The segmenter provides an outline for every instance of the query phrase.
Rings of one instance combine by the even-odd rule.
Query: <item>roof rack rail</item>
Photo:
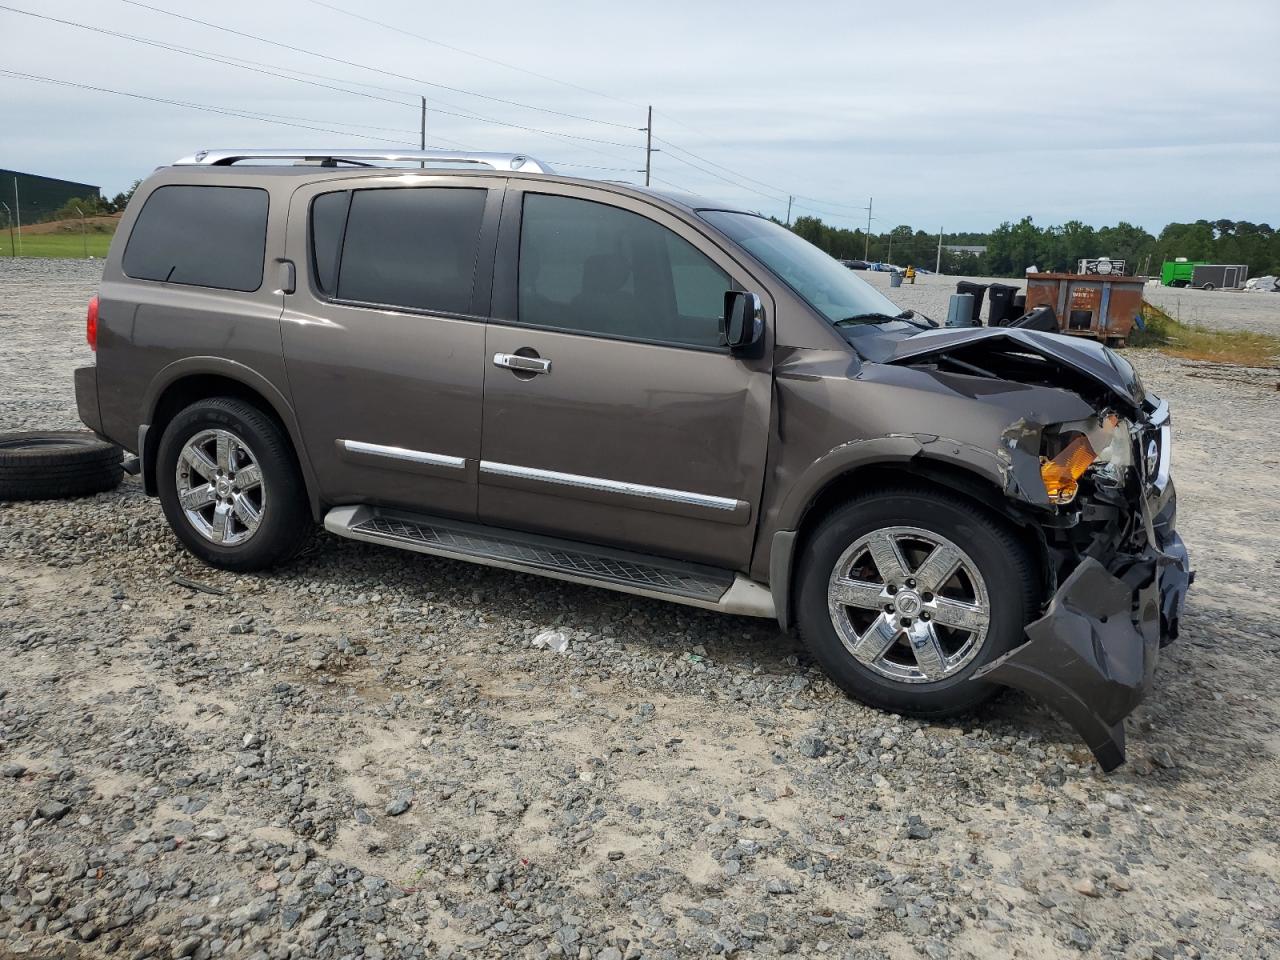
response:
[[[488,152],[354,149],[335,150],[327,149],[208,149],[175,161],[175,165],[229,166],[239,162],[261,160],[291,160],[328,166],[346,165],[372,167],[379,163],[431,164],[454,163],[489,167],[496,170],[541,173],[554,173],[550,166],[526,155]]]

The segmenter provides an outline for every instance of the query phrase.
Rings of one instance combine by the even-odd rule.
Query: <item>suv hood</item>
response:
[[[1140,410],[1145,393],[1141,380],[1128,362],[1113,351],[1090,339],[1015,328],[970,327],[927,330],[904,336],[897,331],[878,330],[875,335],[850,336],[851,341],[860,354],[874,363],[903,364],[954,355],[975,366],[983,367],[983,357],[1014,354],[1031,354],[1095,383],[1126,405]],[[876,328],[861,328],[869,333]]]

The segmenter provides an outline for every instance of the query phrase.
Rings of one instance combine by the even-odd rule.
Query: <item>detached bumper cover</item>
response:
[[[1025,627],[1029,640],[976,673],[974,677],[1018,688],[1044,701],[1078,731],[1105,772],[1109,772],[1125,762],[1124,718],[1135,709],[1150,688],[1161,646],[1175,637],[1187,591],[1192,579],[1186,548],[1170,523],[1159,531],[1160,551],[1149,549],[1141,556],[1115,559],[1109,569],[1093,558],[1085,559],[1060,586],[1043,617]]]

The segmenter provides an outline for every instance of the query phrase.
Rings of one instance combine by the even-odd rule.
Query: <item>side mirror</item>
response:
[[[721,324],[721,336],[723,344],[736,351],[744,350],[757,344],[763,339],[764,325],[764,309],[762,301],[756,294],[739,291],[728,291],[725,295],[725,309]]]

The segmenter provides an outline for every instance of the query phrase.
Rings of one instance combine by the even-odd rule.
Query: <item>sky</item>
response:
[[[1029,214],[1041,225],[1076,219],[1099,226],[1124,220],[1157,231],[1167,222],[1227,218],[1280,224],[1280,23],[1273,0],[1247,2],[961,3],[926,0],[909,5],[760,0],[652,0],[642,5],[604,2],[444,3],[427,0],[145,0],[0,0],[0,167],[93,183],[112,195],[157,167],[205,147],[416,147],[420,96],[427,96],[427,141],[440,147],[523,152],[576,176],[643,183],[646,108],[654,106],[653,183],[780,216],[815,215],[838,226],[865,226],[871,197],[872,229],[986,230]],[[143,43],[68,24],[142,37]],[[109,93],[105,90],[189,104],[184,106]],[[14,9],[70,22],[35,19]]]

